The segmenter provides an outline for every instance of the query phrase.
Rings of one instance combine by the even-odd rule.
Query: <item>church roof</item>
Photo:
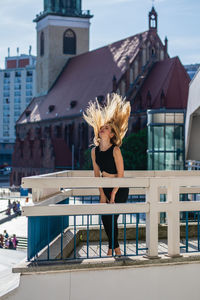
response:
[[[54,119],[58,117],[70,117],[78,114],[82,114],[82,110],[86,108],[88,101],[93,100],[100,95],[105,95],[113,90],[112,81],[114,74],[118,81],[125,72],[127,68],[127,59],[129,64],[133,62],[140,49],[140,45],[147,39],[149,31],[144,32],[116,42],[95,50],[82,54],[70,59],[66,65],[52,88],[47,95],[33,99],[27,109],[31,113],[27,116],[26,111],[21,115],[17,123],[18,124],[23,124],[29,122],[35,122],[50,119]],[[71,101],[78,101],[74,108],[71,108]],[[55,106],[51,112],[49,112],[49,108],[52,104]]]
[[[188,92],[190,79],[185,69],[181,63],[178,57],[168,58],[163,61],[157,62],[146,79],[141,89],[142,108],[146,109],[147,103],[147,95],[149,90],[151,97],[151,108],[153,109],[160,108],[160,104],[161,94],[164,93],[165,101],[165,108],[172,109],[186,109],[187,105]]]

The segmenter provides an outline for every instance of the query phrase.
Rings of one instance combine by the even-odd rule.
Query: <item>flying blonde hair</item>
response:
[[[99,132],[101,127],[106,124],[110,124],[113,134],[114,132],[114,136],[110,141],[117,146],[121,146],[123,137],[124,137],[128,129],[128,121],[130,114],[131,108],[129,102],[124,99],[119,95],[115,93],[107,94],[107,99],[105,107],[100,105],[97,99],[93,102],[89,102],[89,106],[83,114],[84,119],[89,125],[93,127],[94,131],[94,143],[97,147],[100,143]]]

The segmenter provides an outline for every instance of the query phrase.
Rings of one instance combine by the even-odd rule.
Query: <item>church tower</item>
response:
[[[154,6],[152,6],[152,8],[150,12],[149,13],[149,30],[155,30],[157,33],[157,24],[158,26],[157,21],[158,23],[157,12],[155,10]]]
[[[36,29],[37,31],[37,60],[36,71],[37,81],[36,88],[37,96],[44,95],[47,93],[58,76],[69,58],[89,51],[89,40],[90,18],[93,18],[89,11],[82,11],[82,0],[44,0],[44,11],[37,15],[34,21],[37,23]]]

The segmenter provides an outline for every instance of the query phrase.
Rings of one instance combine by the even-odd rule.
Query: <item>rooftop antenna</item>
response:
[[[29,57],[31,54],[32,46],[30,44],[29,49]]]
[[[19,56],[19,47],[17,47],[17,56]]]
[[[8,47],[8,57],[10,57],[10,47]]]
[[[155,1],[156,0],[152,0],[152,7],[154,7]]]

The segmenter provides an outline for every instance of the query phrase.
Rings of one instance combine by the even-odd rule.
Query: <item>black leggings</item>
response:
[[[109,249],[112,249],[112,215],[102,215],[102,220],[106,234],[107,234],[109,243]],[[129,190],[128,188],[119,188],[115,196],[115,203],[124,203],[126,202],[128,198]],[[119,215],[120,214],[115,214],[114,217],[114,249],[119,247],[118,238],[118,227],[117,222]],[[109,201],[110,201],[111,193],[113,189],[114,188],[103,188],[104,193],[108,200]]]

